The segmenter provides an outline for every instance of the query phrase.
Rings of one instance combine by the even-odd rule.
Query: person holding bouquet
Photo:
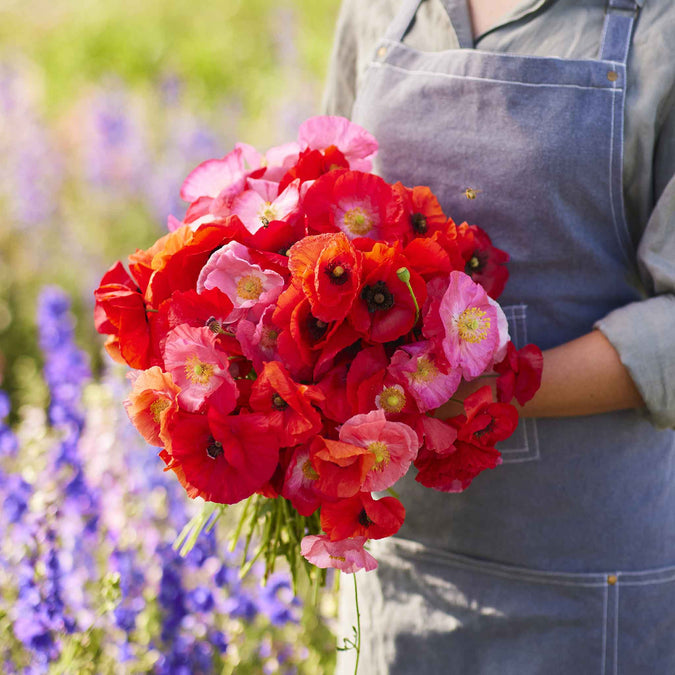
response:
[[[343,0],[325,101],[326,112],[349,117],[375,135],[380,145],[374,169],[389,182],[431,186],[447,215],[485,228],[495,246],[510,252],[509,282],[499,300],[509,320],[510,335],[517,348],[531,340],[545,350],[541,390],[521,410],[522,419],[515,434],[500,447],[503,465],[478,477],[467,491],[452,495],[426,489],[409,475],[395,486],[407,508],[405,523],[396,537],[372,543],[380,568],[359,575],[362,633],[361,666],[368,675],[383,673],[546,675],[675,672],[675,352],[675,4],[667,0],[393,0]],[[462,408],[455,399],[436,411],[439,417],[455,416]],[[351,624],[348,584],[342,604],[345,627]],[[339,662],[339,673],[354,668],[346,652]],[[481,379],[463,386],[463,397],[488,380]],[[489,257],[476,256],[474,268],[491,265]]]

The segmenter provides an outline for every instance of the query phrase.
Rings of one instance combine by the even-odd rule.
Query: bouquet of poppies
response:
[[[531,344],[517,352],[509,339],[506,317],[496,300],[506,283],[508,255],[494,247],[483,229],[449,219],[428,187],[387,183],[369,170],[378,145],[369,133],[342,117],[314,117],[301,125],[297,140],[261,153],[243,143],[223,158],[204,161],[187,176],[180,194],[190,204],[183,222],[169,216],[169,232],[147,250],[139,250],[109,269],[95,293],[97,330],[109,336],[105,347],[113,358],[134,368],[127,410],[136,427],[191,496],[208,502],[202,526],[219,505],[246,501],[237,535],[261,527],[261,553],[271,565],[280,553],[296,564],[301,556],[319,568],[334,567],[347,572],[374,568],[377,563],[364,547],[369,539],[395,535],[406,513],[391,487],[414,466],[421,485],[447,492],[463,491],[478,473],[501,463],[495,444],[513,434],[519,418],[511,399],[524,403],[540,386],[542,353]],[[465,383],[487,375],[495,379],[462,399],[463,413],[444,421],[433,415]]]

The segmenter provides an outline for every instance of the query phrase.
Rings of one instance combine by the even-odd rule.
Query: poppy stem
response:
[[[358,593],[356,575],[355,573],[353,574],[354,584],[355,599],[356,617],[357,624],[356,631],[357,629],[356,640],[356,661],[355,666],[354,675],[357,675],[360,655],[361,641],[361,634],[360,615],[358,599]]]
[[[406,285],[413,300],[416,311],[415,323],[419,320],[420,310],[417,300],[410,283],[410,273],[407,267],[402,267],[397,270],[396,274],[399,280]]]

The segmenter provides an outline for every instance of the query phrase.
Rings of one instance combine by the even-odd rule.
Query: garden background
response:
[[[245,580],[239,580],[240,552],[229,552],[222,522],[184,559],[171,550],[172,541],[194,511],[176,480],[162,472],[160,460],[129,425],[121,403],[127,388],[123,370],[111,365],[93,328],[93,292],[105,270],[137,248],[146,248],[165,231],[168,214],[181,218],[186,208],[177,195],[183,178],[198,162],[227,154],[238,140],[263,148],[295,138],[300,121],[320,111],[320,97],[339,0],[216,0],[198,5],[184,0],[0,0],[0,527],[0,672],[128,673],[329,673],[334,659],[334,640],[321,619],[333,611],[330,592],[316,602],[293,589],[282,572],[262,587],[256,566]]]

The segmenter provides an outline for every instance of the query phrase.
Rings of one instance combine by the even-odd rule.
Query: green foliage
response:
[[[282,90],[274,44],[289,29],[283,23],[287,11],[294,13],[299,23],[296,30],[301,67],[314,77],[321,78],[325,68],[338,0],[299,0],[283,2],[268,0],[224,0],[196,5],[184,0],[120,0],[116,2],[93,0],[84,5],[73,0],[51,3],[46,0],[30,0],[0,6],[0,43],[21,50],[44,69],[49,105],[62,109],[89,83],[113,72],[130,84],[140,87],[170,71],[189,81],[189,95],[204,105],[215,105],[225,96],[236,96],[242,99],[249,114],[262,110],[265,100]]]

